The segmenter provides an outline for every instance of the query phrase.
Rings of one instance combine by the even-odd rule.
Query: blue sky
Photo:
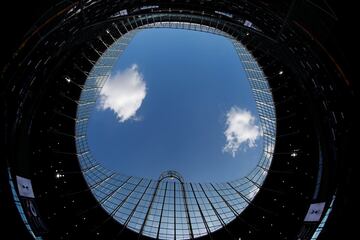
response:
[[[97,107],[91,115],[88,128],[88,140],[93,156],[106,167],[128,175],[147,177],[156,179],[164,170],[175,170],[181,173],[186,181],[203,182],[221,182],[235,179],[245,175],[257,165],[262,149],[262,139],[255,104],[246,78],[239,59],[230,41],[224,37],[206,33],[175,29],[147,29],[138,33],[118,60],[112,71],[112,75],[102,90],[102,94],[98,101]]]

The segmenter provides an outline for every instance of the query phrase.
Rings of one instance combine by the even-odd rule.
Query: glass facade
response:
[[[220,229],[240,215],[258,193],[270,167],[275,145],[276,128],[275,109],[271,91],[263,72],[252,55],[248,52],[242,44],[223,32],[214,28],[198,24],[181,22],[158,22],[142,26],[123,35],[105,51],[94,66],[89,75],[82,91],[78,105],[76,124],[76,140],[77,154],[84,177],[93,194],[106,212],[121,224],[134,231],[147,236],[160,239],[187,239],[203,236]],[[251,86],[259,115],[263,136],[263,153],[256,167],[246,177],[223,183],[193,183],[185,182],[179,174],[172,172],[166,172],[157,179],[151,179],[129,176],[104,168],[93,158],[88,146],[86,134],[88,120],[104,83],[109,78],[111,70],[115,62],[127,46],[135,34],[143,28],[156,27],[179,28],[220,34],[231,39],[242,63]]]

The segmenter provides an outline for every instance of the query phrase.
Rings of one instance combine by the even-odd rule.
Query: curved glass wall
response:
[[[76,125],[76,144],[79,162],[85,179],[94,196],[109,215],[121,224],[134,231],[150,237],[162,239],[187,239],[203,236],[220,229],[240,215],[258,193],[270,167],[275,145],[276,127],[275,110],[272,95],[266,77],[254,58],[245,48],[242,44],[223,32],[214,28],[197,24],[182,22],[162,22],[146,24],[123,35],[104,52],[92,69],[83,88],[78,105]],[[184,182],[180,174],[166,172],[157,179],[151,179],[129,176],[107,169],[100,165],[92,156],[87,143],[87,125],[90,114],[96,105],[96,101],[105,82],[109,78],[113,65],[129,43],[134,35],[143,28],[151,27],[160,27],[189,29],[223,35],[231,39],[241,61],[250,84],[257,108],[263,135],[263,153],[257,165],[248,176],[228,182],[220,183],[194,183]]]

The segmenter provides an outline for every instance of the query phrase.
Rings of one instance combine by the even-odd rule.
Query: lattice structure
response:
[[[134,231],[150,237],[162,239],[186,239],[204,236],[225,226],[242,213],[259,191],[270,167],[275,146],[276,126],[275,109],[271,91],[266,78],[263,72],[254,58],[245,48],[242,44],[229,35],[219,30],[220,26],[216,28],[194,23],[180,22],[155,21],[129,31],[123,35],[104,52],[92,69],[87,79],[78,104],[76,124],[76,144],[78,157],[83,174],[91,191],[106,212],[121,224]],[[231,39],[241,61],[250,84],[260,118],[261,127],[263,134],[263,153],[256,167],[245,177],[233,181],[222,183],[191,183],[185,182],[177,174],[165,173],[180,181],[175,181],[170,177],[160,177],[156,180],[129,176],[107,169],[99,164],[92,156],[88,145],[86,136],[88,119],[95,105],[103,85],[110,76],[111,70],[115,62],[127,46],[136,33],[142,28],[177,28],[208,32],[222,35]]]

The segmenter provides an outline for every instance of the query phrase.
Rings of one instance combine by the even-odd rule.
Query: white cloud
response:
[[[256,147],[256,141],[262,134],[260,127],[255,124],[255,117],[251,113],[251,112],[245,109],[241,109],[235,106],[233,106],[227,114],[226,127],[224,134],[226,138],[226,144],[223,149],[223,152],[227,152],[231,153],[234,158],[237,151],[241,148],[246,151],[247,147],[251,148]]]
[[[146,84],[141,73],[138,70],[138,66],[135,64],[128,68],[122,72],[118,72],[113,76],[110,77],[105,83],[101,91],[100,96],[100,102],[98,107],[103,110],[109,109],[115,112],[120,122],[124,122],[129,119],[138,119],[136,116],[136,112],[140,107],[146,95]]]

